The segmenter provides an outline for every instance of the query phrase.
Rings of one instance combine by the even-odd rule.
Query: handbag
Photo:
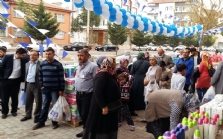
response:
[[[214,66],[211,66],[210,69],[208,69],[209,76],[212,77],[214,74],[216,70],[212,67]]]

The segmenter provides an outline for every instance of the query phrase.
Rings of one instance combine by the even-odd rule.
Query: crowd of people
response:
[[[147,131],[153,133],[155,137],[159,136],[165,131],[174,128],[180,121],[181,115],[186,114],[198,107],[209,87],[213,85],[217,94],[223,94],[223,88],[222,84],[223,76],[222,70],[223,62],[220,62],[216,70],[213,67],[211,55],[207,52],[200,53],[195,47],[184,49],[175,64],[170,56],[161,48],[157,48],[157,55],[150,55],[149,52],[139,53],[136,60],[132,62],[130,56],[123,56],[120,60],[118,65],[114,57],[101,56],[94,62],[90,61],[91,56],[88,49],[82,49],[77,52],[77,58],[79,63],[76,69],[75,82],[75,86],[77,106],[83,125],[83,131],[77,134],[76,137],[86,139],[117,139],[118,131],[118,127],[121,126],[123,121],[126,120],[130,130],[134,132],[135,128],[132,116],[137,116],[137,110],[145,110],[145,118]],[[18,96],[21,82],[25,82],[26,101],[25,108],[25,116],[21,119],[21,123],[34,117],[34,123],[33,130],[43,128],[47,119],[50,106],[56,102],[60,95],[63,96],[65,87],[64,71],[62,63],[55,59],[55,50],[49,47],[45,52],[45,60],[39,61],[39,52],[35,50],[30,50],[29,54],[24,48],[18,48],[14,54],[6,54],[6,47],[0,47],[0,81],[2,113],[2,119],[6,119],[9,114],[9,99],[11,99],[11,116],[17,116],[18,102]],[[52,120],[52,128],[55,129],[59,127],[58,122]],[[36,103],[34,113],[32,112],[34,99]],[[157,128],[161,128],[158,132]],[[163,124],[156,124],[161,122]]]

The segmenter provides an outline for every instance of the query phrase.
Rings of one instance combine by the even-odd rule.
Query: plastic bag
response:
[[[71,121],[71,112],[70,107],[68,103],[65,98],[65,97],[60,98],[62,99],[61,102],[62,100],[63,112],[64,120],[67,121]]]
[[[214,100],[215,94],[215,88],[212,86],[210,87],[209,88],[204,96],[202,100],[202,103],[206,103],[212,100],[213,98]]]
[[[53,107],[50,111],[48,115],[48,118],[54,121],[55,121],[59,122],[64,120],[69,121],[71,120],[71,114],[69,106],[65,98],[66,97],[60,96],[57,101],[54,105]]]
[[[23,88],[20,92],[19,97],[19,102],[18,107],[20,108],[24,106],[25,106],[26,100],[26,94]]]

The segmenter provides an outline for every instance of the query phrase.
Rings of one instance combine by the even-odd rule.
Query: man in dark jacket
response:
[[[21,121],[25,121],[31,119],[32,115],[33,103],[35,98],[36,106],[34,112],[34,123],[37,123],[38,121],[41,109],[42,101],[42,95],[40,90],[39,81],[39,75],[40,61],[38,60],[39,56],[39,55],[38,51],[32,50],[30,52],[30,61],[26,63],[25,83],[26,100],[25,107],[26,116],[22,118]]]
[[[27,52],[26,50],[22,48],[18,48],[16,51],[16,53],[12,55],[5,55],[5,56],[2,62],[3,64],[3,84],[2,103],[2,119],[8,118],[7,117],[9,110],[8,104],[9,100],[10,97],[12,101],[12,107],[11,112],[12,116],[17,116],[18,100],[18,96],[20,88],[20,83],[24,81],[25,73],[25,65],[28,61],[27,57]]]
[[[39,118],[38,123],[33,127],[33,131],[34,130],[44,127],[48,116],[48,112],[50,107],[51,101],[54,105],[61,94],[62,97],[64,91],[65,85],[64,74],[64,70],[62,64],[54,58],[55,54],[55,52],[53,48],[49,47],[45,52],[46,56],[46,60],[45,60],[40,64],[39,75],[39,84],[42,92],[42,96],[43,100],[42,103],[42,109]],[[52,121],[52,128],[55,129],[59,127],[58,123],[56,121]]]
[[[201,61],[200,53],[195,47],[191,47],[193,48],[190,48],[191,56],[189,56],[193,59],[194,63],[194,68],[195,68],[199,65]]]
[[[1,104],[2,99],[1,98],[3,90],[2,89],[2,82],[4,73],[2,72],[4,71],[3,68],[3,59],[6,53],[6,48],[4,47],[0,47],[0,106]]]

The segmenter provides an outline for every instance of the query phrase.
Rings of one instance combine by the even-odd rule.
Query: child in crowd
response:
[[[184,89],[185,84],[186,80],[185,76],[186,72],[186,66],[184,64],[180,64],[176,66],[177,72],[178,73],[173,73],[171,80],[171,89],[174,90],[179,90],[183,91]]]
[[[130,89],[131,85],[129,79],[129,74],[127,72],[123,72],[118,75],[117,76],[118,84],[119,82],[121,96],[122,106],[119,113],[119,124],[121,127],[121,122],[126,119],[127,120],[127,124],[128,124],[131,131],[134,131],[135,129],[134,123],[131,117],[131,114],[129,110],[128,104],[130,97]]]

